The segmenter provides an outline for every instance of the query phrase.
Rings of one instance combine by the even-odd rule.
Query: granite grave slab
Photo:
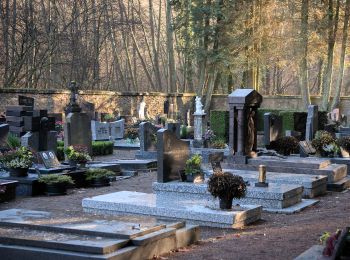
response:
[[[261,206],[247,206],[241,210],[223,211],[208,207],[203,201],[185,199],[180,201],[166,201],[162,199],[158,199],[156,195],[152,194],[138,192],[122,191],[89,198],[83,199],[82,204],[85,212],[112,214],[135,214],[148,215],[176,219],[184,219],[190,223],[197,223],[204,226],[222,227],[229,228],[238,228],[256,221],[261,217]]]

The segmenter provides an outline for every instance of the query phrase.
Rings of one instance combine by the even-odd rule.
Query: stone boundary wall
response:
[[[90,91],[79,91],[79,101],[87,101],[95,104],[95,109],[99,112],[112,113],[118,111],[123,115],[137,115],[137,106],[144,95],[149,115],[153,117],[158,114],[163,114],[163,104],[167,97],[171,100],[177,99],[177,103],[178,109],[182,115],[193,105],[195,94],[191,93],[176,94],[153,93],[143,92],[145,93],[127,92],[97,91]],[[0,89],[0,112],[4,112],[7,105],[18,105],[18,95],[23,95],[35,98],[35,107],[38,109],[48,109],[49,113],[63,113],[65,106],[69,103],[70,92],[66,90],[43,90],[21,89]],[[263,96],[262,108],[281,109],[292,109],[299,110],[302,106],[302,101],[300,96]],[[227,95],[218,94],[214,94],[212,99],[211,110],[228,110],[227,103]],[[350,97],[342,97],[340,107],[342,113],[347,115],[350,114]],[[312,104],[320,104],[322,97],[312,97]]]

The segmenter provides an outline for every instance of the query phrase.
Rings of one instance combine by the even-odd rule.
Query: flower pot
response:
[[[10,168],[8,169],[11,177],[24,177],[28,176],[28,168]]]
[[[109,186],[110,184],[110,179],[107,177],[103,177],[105,178],[98,178],[90,180],[90,186],[93,187],[100,187]]]
[[[78,165],[77,161],[69,160],[68,162],[70,166],[75,167],[77,167],[77,163]]]
[[[186,174],[186,182],[195,182],[195,183],[199,182],[203,182],[204,180],[204,175],[202,173],[199,173],[195,174]]]
[[[50,196],[65,195],[67,192],[67,184],[65,183],[56,183],[54,184],[47,184],[46,187],[46,194]]]
[[[227,210],[231,209],[232,207],[232,205],[233,197],[221,197],[223,198],[219,198],[219,201],[220,209]]]
[[[343,158],[349,158],[350,156],[349,152],[348,152],[344,149],[341,147],[340,148],[341,154]]]

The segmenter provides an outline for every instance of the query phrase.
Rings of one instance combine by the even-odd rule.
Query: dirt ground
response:
[[[319,203],[299,213],[290,215],[263,213],[262,220],[243,229],[238,230],[211,228],[201,227],[202,238],[198,244],[177,251],[161,257],[161,259],[273,259],[293,259],[311,246],[318,243],[318,238],[324,231],[333,232],[338,228],[343,228],[350,225],[350,192],[346,191],[341,193],[331,193],[319,198]],[[81,203],[83,198],[124,190],[146,192],[152,192],[152,184],[156,179],[156,172],[145,172],[136,177],[115,182],[111,186],[102,188],[75,189],[65,196],[50,197],[46,196],[41,196],[29,198],[18,198],[12,202],[0,204],[0,210],[15,208],[19,208],[52,212],[63,217],[76,217],[84,215]],[[131,158],[132,154],[124,153],[116,155],[120,158]]]

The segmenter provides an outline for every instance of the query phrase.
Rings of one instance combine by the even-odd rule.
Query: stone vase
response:
[[[224,196],[226,197],[219,198],[219,203],[220,209],[224,210],[228,210],[232,208],[232,206],[233,196]]]
[[[8,171],[9,169],[10,176],[15,177],[24,177],[28,176],[28,168],[9,168]]]

